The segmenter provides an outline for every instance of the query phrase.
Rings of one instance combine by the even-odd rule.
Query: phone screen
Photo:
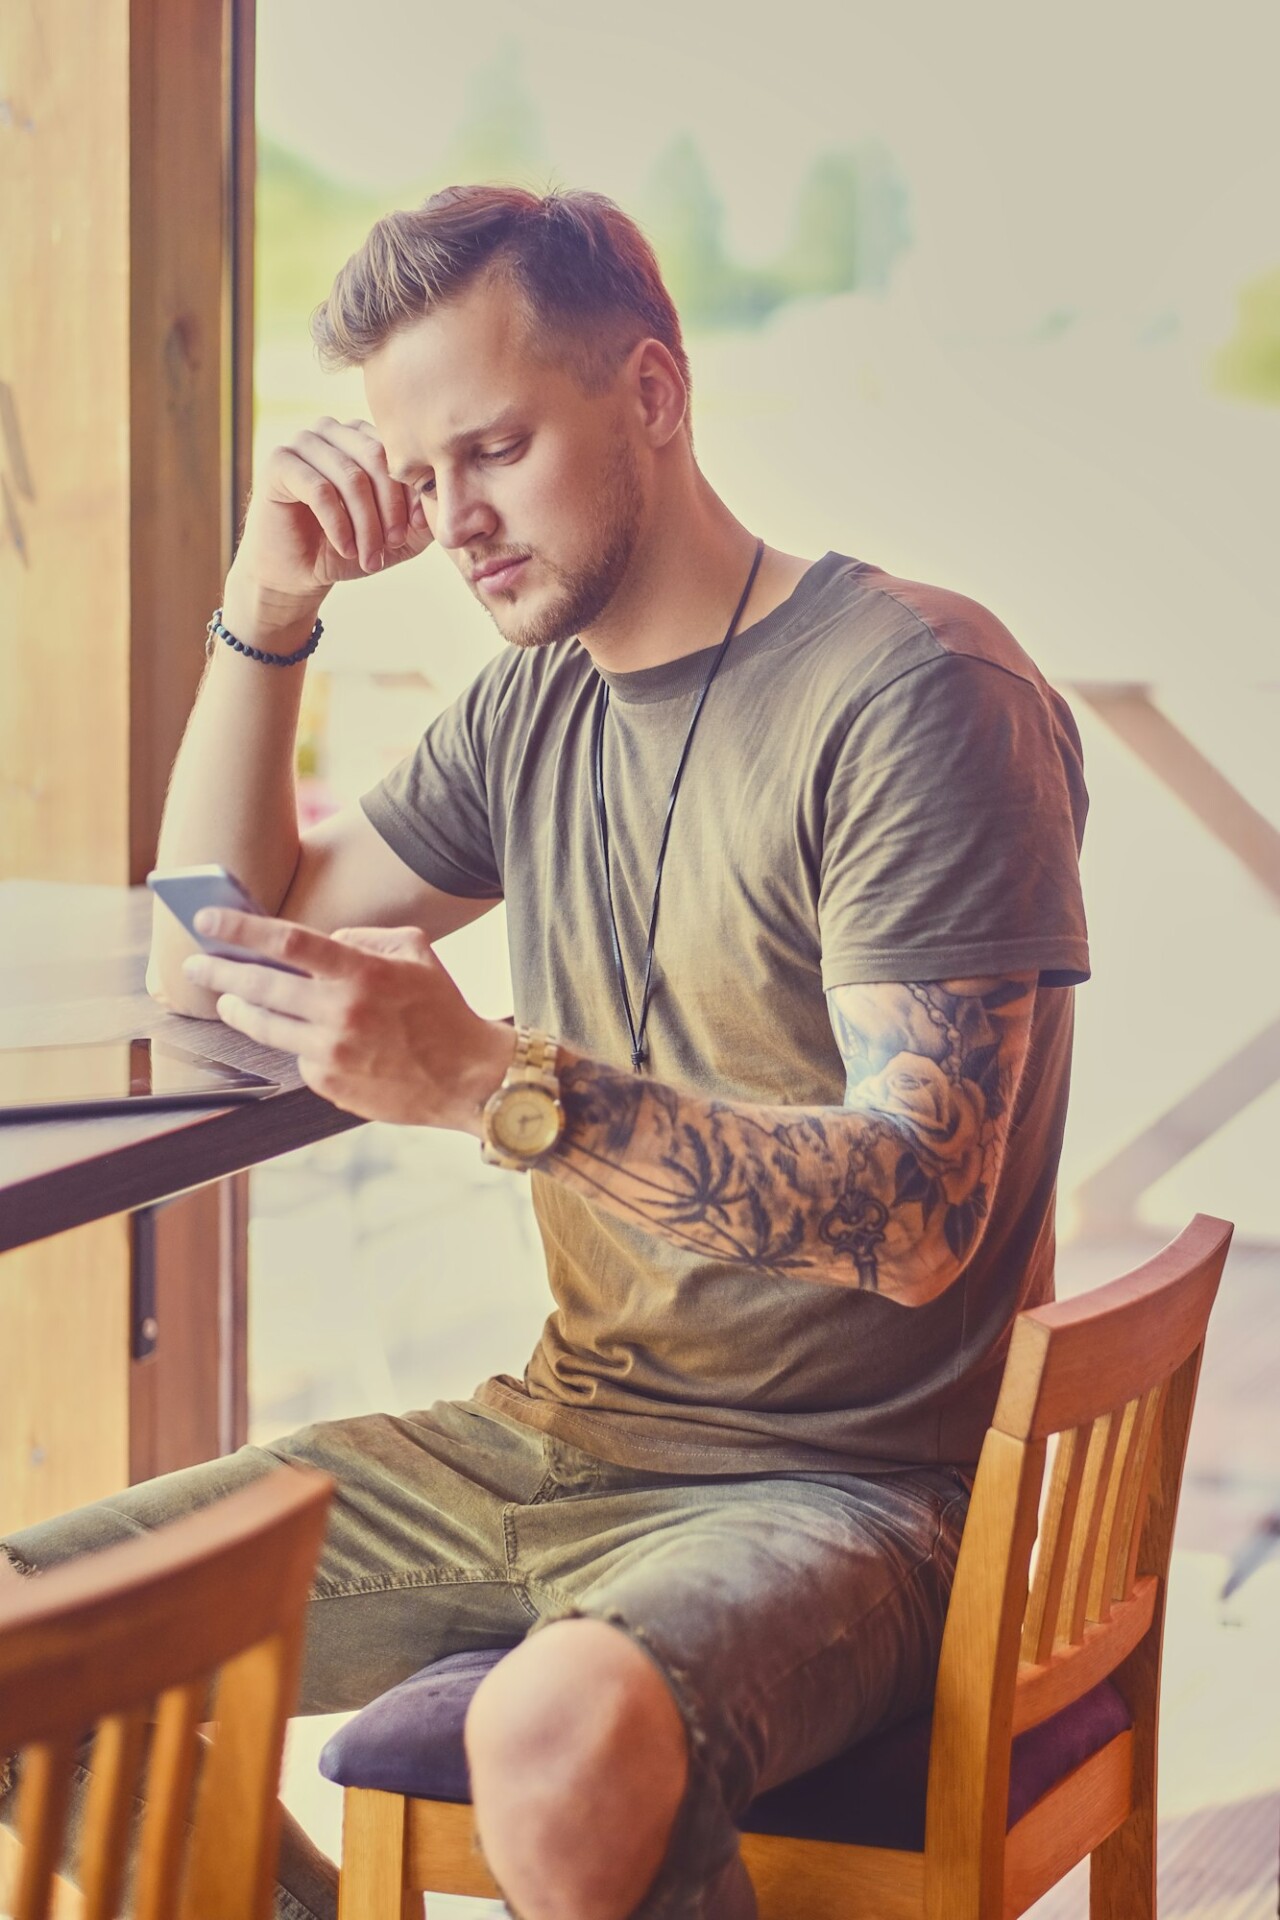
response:
[[[194,925],[195,915],[205,906],[228,908],[255,915],[265,915],[266,911],[228,870],[217,865],[165,871],[156,870],[148,874],[146,884],[164,903],[203,950],[213,956],[243,961],[306,977],[305,970],[232,943],[210,938],[197,932]]]

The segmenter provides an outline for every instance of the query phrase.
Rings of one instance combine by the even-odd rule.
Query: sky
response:
[[[1280,7],[1262,0],[1222,0],[1210,8],[1083,0],[1067,9],[1026,0],[878,4],[792,0],[783,8],[709,0],[655,0],[615,17],[596,0],[495,0],[478,10],[372,0],[358,14],[329,0],[260,0],[258,110],[261,128],[336,176],[389,192],[412,185],[432,167],[470,103],[473,77],[513,43],[542,115],[553,177],[633,201],[656,156],[678,132],[695,133],[726,206],[728,238],[740,259],[766,259],[783,240],[797,182],[817,151],[881,139],[909,182],[916,243],[907,271],[917,299],[943,310],[954,329],[1023,328],[1064,307],[1140,328],[1171,312],[1206,341],[1231,330],[1237,286],[1280,260],[1280,153],[1275,78],[1280,69]]]

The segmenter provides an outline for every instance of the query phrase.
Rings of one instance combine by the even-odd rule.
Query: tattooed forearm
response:
[[[544,1169],[622,1217],[633,1219],[694,1252],[815,1282],[870,1288],[909,1304],[922,1304],[950,1285],[978,1245],[995,1187],[1025,1053],[1035,988],[1034,976],[833,989],[829,997],[832,1023],[847,1069],[845,1107],[805,1109],[710,1101],[570,1055],[560,1071],[567,1129]]]

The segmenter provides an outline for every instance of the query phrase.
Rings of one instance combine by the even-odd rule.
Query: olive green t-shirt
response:
[[[521,1378],[501,1374],[476,1390],[483,1403],[621,1464],[679,1474],[881,1469],[918,1463],[973,1464],[991,1415],[1013,1315],[1053,1294],[1055,1181],[1068,1095],[1074,985],[1090,973],[1077,861],[1087,805],[1078,733],[1069,709],[994,614],[972,600],[831,551],[809,568],[787,601],[733,639],[704,706],[680,788],[663,875],[648,1033],[650,1075],[708,1099],[840,1107],[845,1077],[823,993],[836,985],[1039,971],[1030,1047],[986,1229],[960,1278],[922,1307],[696,1254],[613,1214],[544,1172],[531,1175],[555,1307]],[[629,1071],[629,1041],[614,968],[592,782],[592,735],[599,674],[574,639],[536,650],[504,649],[361,805],[388,844],[422,878],[452,895],[505,898],[517,1019],[557,1033],[571,1049]],[[615,907],[633,1004],[638,1001],[657,850],[673,773],[712,654],[702,649],[656,668],[612,673],[603,755]]]

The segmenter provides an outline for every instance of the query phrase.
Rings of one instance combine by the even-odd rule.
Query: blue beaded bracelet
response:
[[[247,657],[262,663],[277,666],[291,666],[304,660],[317,649],[324,625],[318,616],[306,643],[291,655],[283,655],[266,652],[242,642],[220,623],[223,609],[218,607],[207,625],[206,658],[212,657],[216,640],[221,639],[233,649]]]

